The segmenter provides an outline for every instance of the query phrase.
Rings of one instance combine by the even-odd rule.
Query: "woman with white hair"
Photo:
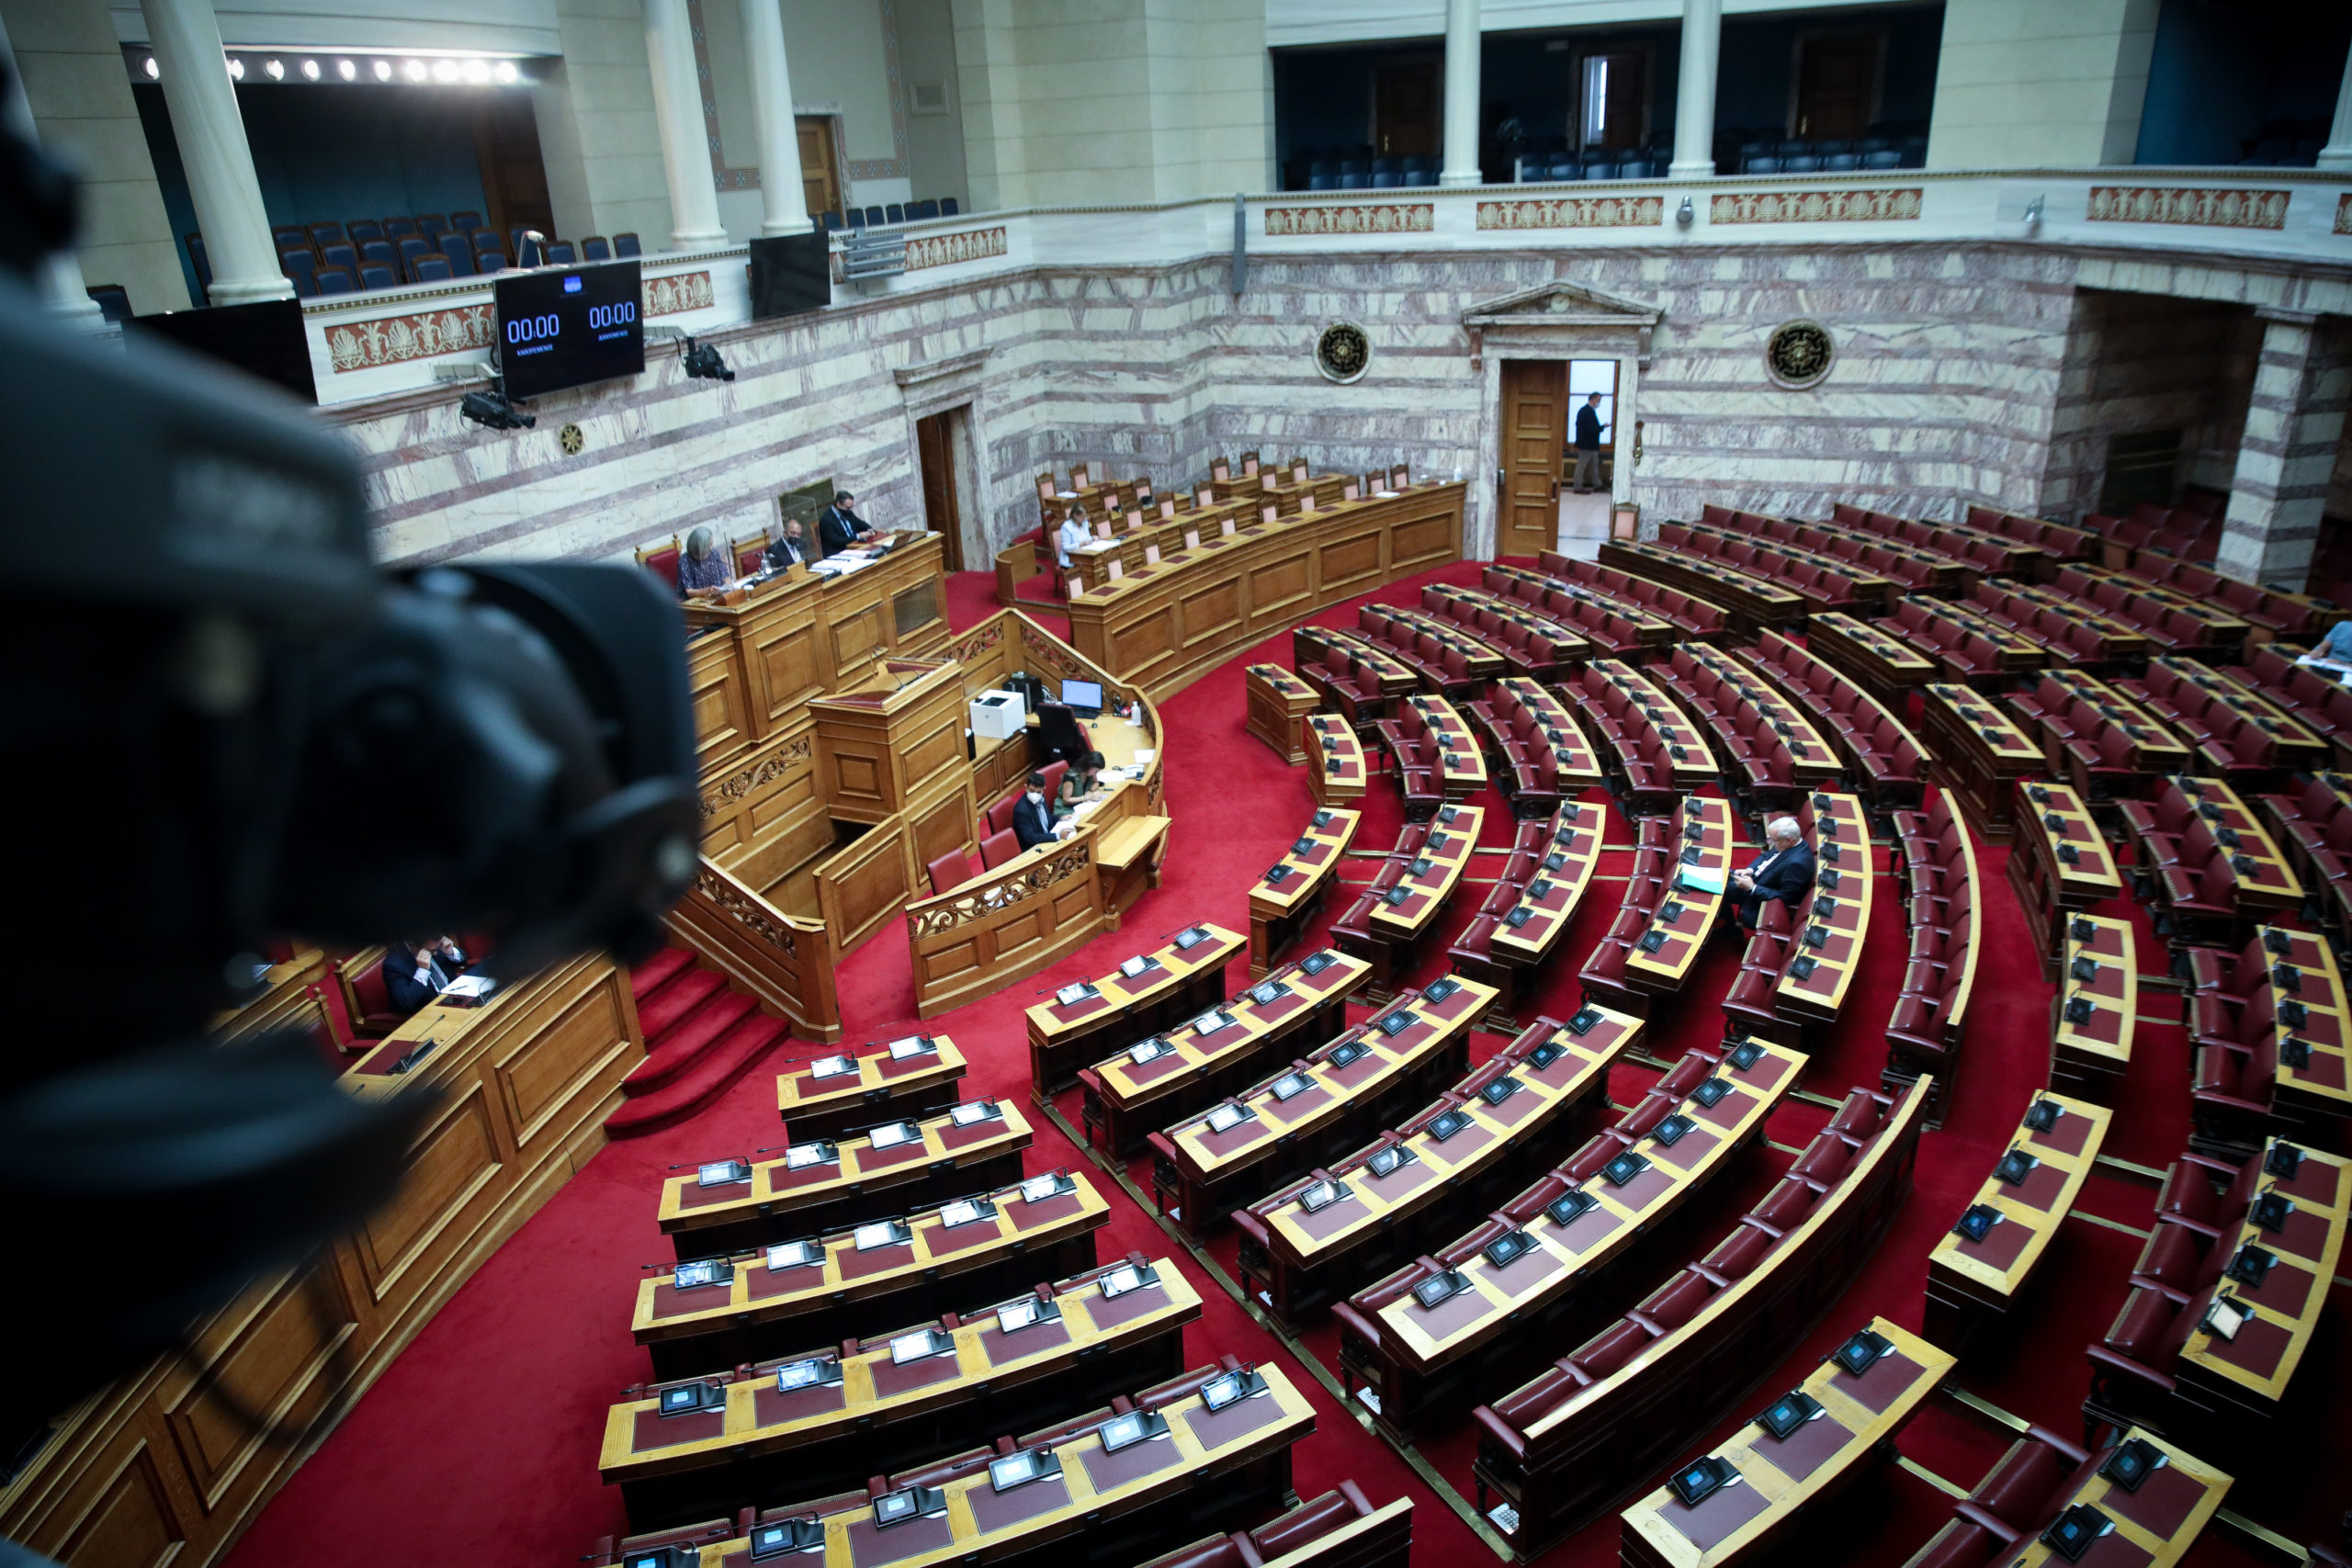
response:
[[[1769,898],[1793,907],[1802,901],[1815,876],[1815,857],[1804,840],[1801,827],[1793,818],[1782,816],[1767,824],[1767,848],[1747,867],[1734,874],[1730,892],[1735,917],[1741,928],[1754,930],[1762,904]]]
[[[691,531],[678,566],[678,587],[682,598],[723,589],[735,576],[728,552],[717,547],[711,528],[701,525]]]

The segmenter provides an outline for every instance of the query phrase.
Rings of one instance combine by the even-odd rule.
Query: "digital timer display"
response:
[[[639,374],[644,369],[641,265],[637,259],[497,275],[494,285],[497,322],[496,361],[508,397],[525,399],[557,389]]]

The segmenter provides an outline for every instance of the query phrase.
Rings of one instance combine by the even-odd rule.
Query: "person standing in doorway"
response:
[[[1602,433],[1607,429],[1599,413],[1600,393],[1589,393],[1586,404],[1577,412],[1574,447],[1577,458],[1572,485],[1577,494],[1590,493],[1600,486],[1600,460]]]

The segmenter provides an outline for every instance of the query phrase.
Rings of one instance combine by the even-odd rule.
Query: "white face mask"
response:
[[[1032,804],[1042,804],[1044,797],[1042,792],[1033,790],[1028,792],[1028,798]]]

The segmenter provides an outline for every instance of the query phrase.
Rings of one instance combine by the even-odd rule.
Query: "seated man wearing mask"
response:
[[[1054,809],[1046,799],[1045,777],[1041,773],[1033,772],[1028,778],[1025,793],[1014,805],[1012,826],[1020,848],[1023,851],[1055,840],[1058,836],[1054,828]]]
[[[763,565],[769,570],[779,571],[806,564],[813,558],[802,536],[802,526],[797,519],[786,519],[763,552]]]
[[[380,970],[390,1010],[403,1017],[410,1016],[432,1001],[435,995],[463,973],[467,962],[463,951],[447,935],[427,942],[393,943],[389,949]]]
[[[1767,825],[1767,849],[1745,869],[1734,873],[1728,893],[1735,916],[1741,929],[1753,930],[1764,901],[1776,900],[1792,908],[1803,900],[1814,876],[1816,862],[1813,852],[1804,844],[1799,824],[1793,818],[1781,817]]]

